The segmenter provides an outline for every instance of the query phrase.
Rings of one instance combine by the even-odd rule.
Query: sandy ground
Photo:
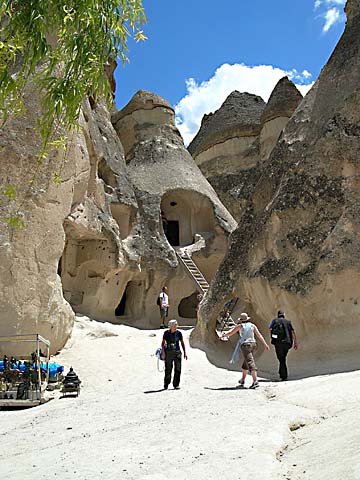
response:
[[[360,372],[315,377],[281,383],[262,381],[259,390],[237,389],[239,374],[216,368],[208,362],[204,353],[190,348],[187,340],[189,333],[184,331],[190,360],[184,362],[181,389],[162,391],[163,374],[158,372],[154,352],[160,344],[162,331],[140,331],[129,327],[98,323],[83,317],[77,319],[73,336],[56,361],[73,367],[84,384],[79,398],[57,398],[40,407],[27,410],[0,412],[0,470],[2,478],[30,480],[66,479],[91,480],[95,479],[200,480],[224,479],[283,480],[288,479],[321,480],[360,480]],[[249,376],[246,387],[252,383]]]

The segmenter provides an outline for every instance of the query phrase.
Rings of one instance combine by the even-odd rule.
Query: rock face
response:
[[[303,97],[296,87],[287,77],[283,77],[276,85],[262,114],[261,119],[260,148],[261,161],[268,158],[276,143],[282,131],[286,125],[301,101]]]
[[[107,110],[98,106],[85,112],[86,127],[84,131],[87,148],[96,168],[90,175],[101,187],[94,199],[87,194],[82,201],[75,202],[70,214],[64,221],[66,241],[60,265],[64,295],[76,312],[84,313],[96,319],[118,323],[127,323],[146,328],[159,326],[159,311],[156,300],[163,285],[168,285],[171,304],[170,315],[178,317],[184,315],[182,322],[193,323],[196,312],[193,306],[197,286],[179,264],[174,248],[186,246],[210,282],[227,248],[227,235],[235,228],[235,223],[201,173],[184,147],[180,136],[175,126],[173,109],[165,100],[149,92],[138,92],[124,109],[113,115],[114,129]],[[167,240],[163,229],[161,209],[168,221],[170,231]],[[103,199],[100,212],[93,203],[99,195]]]
[[[235,218],[239,221],[244,206],[254,185],[259,178],[261,161],[267,158],[275,145],[281,132],[302,98],[294,84],[285,77],[278,82],[269,100],[268,106],[260,97],[251,94],[234,91],[225,101],[219,110],[212,114],[204,116],[200,130],[189,146],[189,150],[196,162],[223,202]]]
[[[168,284],[171,303],[170,315],[188,317],[194,323],[196,286],[179,264],[174,247],[186,246],[210,282],[227,248],[227,236],[235,227],[235,223],[197,167],[187,151],[175,126],[173,110],[167,102],[154,94],[139,92],[129,104],[115,116],[117,133],[114,128],[108,110],[102,102],[84,101],[80,121],[80,130],[71,135],[66,155],[52,153],[38,169],[37,157],[41,143],[31,114],[10,120],[1,132],[0,167],[2,186],[13,185],[17,187],[16,205],[20,205],[25,225],[25,229],[12,229],[2,220],[0,235],[0,336],[21,333],[39,333],[51,341],[52,353],[63,347],[71,332],[74,315],[73,310],[101,320],[130,323],[145,327],[159,325],[159,314],[156,299],[163,285]],[[25,100],[28,112],[39,111],[39,97],[29,87]],[[4,220],[14,211],[13,203],[2,198],[0,219]],[[161,208],[168,219],[172,236],[167,239],[162,226]],[[61,167],[62,182],[58,186],[51,179]],[[124,142],[125,154],[119,135]]]
[[[227,248],[227,236],[235,227],[235,222],[221,203],[212,188],[203,176],[184,146],[180,135],[175,125],[174,112],[171,106],[163,99],[149,92],[139,91],[121,111],[113,115],[113,123],[124,147],[128,174],[134,189],[138,205],[137,224],[139,230],[136,249],[140,252],[140,268],[131,281],[136,284],[136,292],[130,295],[134,306],[125,311],[125,318],[130,317],[142,326],[145,319],[152,320],[154,326],[158,324],[158,309],[155,303],[158,294],[164,284],[168,285],[171,304],[170,315],[178,316],[187,311],[187,302],[192,303],[196,286],[179,264],[174,250],[186,247],[208,280],[212,278]],[[161,212],[167,221],[167,238],[164,234]]]
[[[25,97],[28,115],[10,120],[1,133],[0,168],[3,185],[15,185],[17,189],[17,202],[24,217],[25,229],[10,229],[5,222],[1,223],[0,278],[0,335],[20,333],[39,333],[51,341],[51,351],[56,351],[62,347],[68,338],[72,328],[74,313],[66,299],[74,306],[84,303],[91,312],[107,300],[101,297],[95,301],[94,297],[98,292],[94,278],[99,278],[99,268],[104,276],[110,271],[129,263],[125,250],[121,244],[119,228],[111,213],[110,206],[112,202],[121,201],[130,208],[135,206],[133,189],[120,174],[125,171],[125,161],[121,144],[111,124],[109,114],[101,103],[92,111],[88,101],[84,101],[80,122],[81,131],[71,134],[66,154],[53,154],[38,168],[37,157],[41,144],[31,113],[40,109],[38,95],[29,88]],[[69,277],[79,275],[80,270],[82,284],[93,289],[93,295],[78,285],[71,284]],[[13,206],[2,197],[1,218],[5,219],[12,211]],[[62,182],[59,186],[53,182],[53,174],[61,169]],[[66,273],[66,262],[70,256],[72,265],[69,276]],[[81,267],[87,262],[87,269]],[[94,254],[89,258],[90,250]]]
[[[195,157],[214,145],[224,142],[235,137],[256,136],[260,133],[260,117],[265,107],[265,103],[261,97],[252,94],[233,91],[227,98],[219,109],[214,113],[204,115],[200,129],[198,133],[189,145],[189,151]]]
[[[346,11],[352,13],[343,35],[316,83],[295,112],[268,160],[264,162],[260,180],[253,190],[239,225],[231,238],[231,245],[200,311],[200,320],[193,336],[193,342],[198,345],[215,344],[214,330],[216,317],[226,299],[238,295],[243,310],[248,311],[263,331],[278,308],[283,308],[296,327],[304,361],[308,361],[310,355],[336,355],[358,350],[360,327],[358,320],[360,311],[359,285],[360,275],[360,196],[359,191],[360,141],[360,4],[357,0],[347,2]]]
[[[260,153],[259,137],[261,129],[261,116],[266,104],[259,96],[233,91],[220,108],[213,114],[205,115],[200,129],[188,148],[198,166],[214,188],[223,203],[238,221],[242,206],[247,197],[251,185],[257,180],[257,169]]]
[[[132,272],[138,270],[138,258],[137,253],[128,248],[125,240],[133,229],[137,206],[134,190],[127,176],[123,148],[110,120],[110,115],[106,108],[100,104],[93,110],[84,107],[84,121],[83,130],[86,144],[90,159],[89,182],[91,187],[78,198],[74,199],[70,213],[64,221],[66,240],[59,267],[65,297],[76,312],[86,313],[101,320],[114,320],[115,310],[121,296],[121,289]]]

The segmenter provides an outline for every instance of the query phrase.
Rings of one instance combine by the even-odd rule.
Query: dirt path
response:
[[[84,384],[79,398],[56,399],[39,408],[14,412],[0,411],[0,458],[1,472],[4,477],[24,480],[75,479],[79,480],[108,479],[234,480],[250,477],[254,480],[303,479],[360,479],[359,468],[360,462],[356,446],[360,444],[359,431],[357,427],[360,375],[356,373],[314,378],[281,384],[264,382],[257,391],[237,389],[239,374],[216,368],[208,362],[202,352],[188,348],[189,360],[183,363],[181,390],[161,391],[163,377],[157,371],[154,353],[161,340],[161,331],[142,331],[123,326],[96,323],[81,317],[77,322],[73,337],[66,348],[56,360],[73,366]],[[344,455],[349,461],[345,476],[331,476],[333,471],[340,472],[344,464]],[[343,435],[342,439],[334,438],[333,429]]]

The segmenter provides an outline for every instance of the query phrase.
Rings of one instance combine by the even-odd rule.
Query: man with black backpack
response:
[[[279,363],[279,374],[282,381],[287,380],[288,374],[286,362],[286,359],[288,352],[293,346],[295,351],[298,348],[296,336],[294,329],[290,321],[286,319],[283,311],[279,310],[276,319],[272,320],[269,326],[271,342],[274,346]]]

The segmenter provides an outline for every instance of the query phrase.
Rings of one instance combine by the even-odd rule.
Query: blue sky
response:
[[[203,114],[217,109],[232,90],[248,91],[262,96],[266,101],[276,83],[284,74],[288,74],[297,85],[311,85],[328,59],[344,29],[345,17],[343,13],[344,0],[216,0],[143,0],[149,23],[143,27],[148,40],[137,44],[130,42],[130,63],[123,68],[120,64],[116,73],[117,86],[116,105],[121,109],[138,89],[149,90],[165,98],[175,107],[178,126],[187,144],[198,129]],[[306,92],[309,87],[301,87],[302,93]]]

